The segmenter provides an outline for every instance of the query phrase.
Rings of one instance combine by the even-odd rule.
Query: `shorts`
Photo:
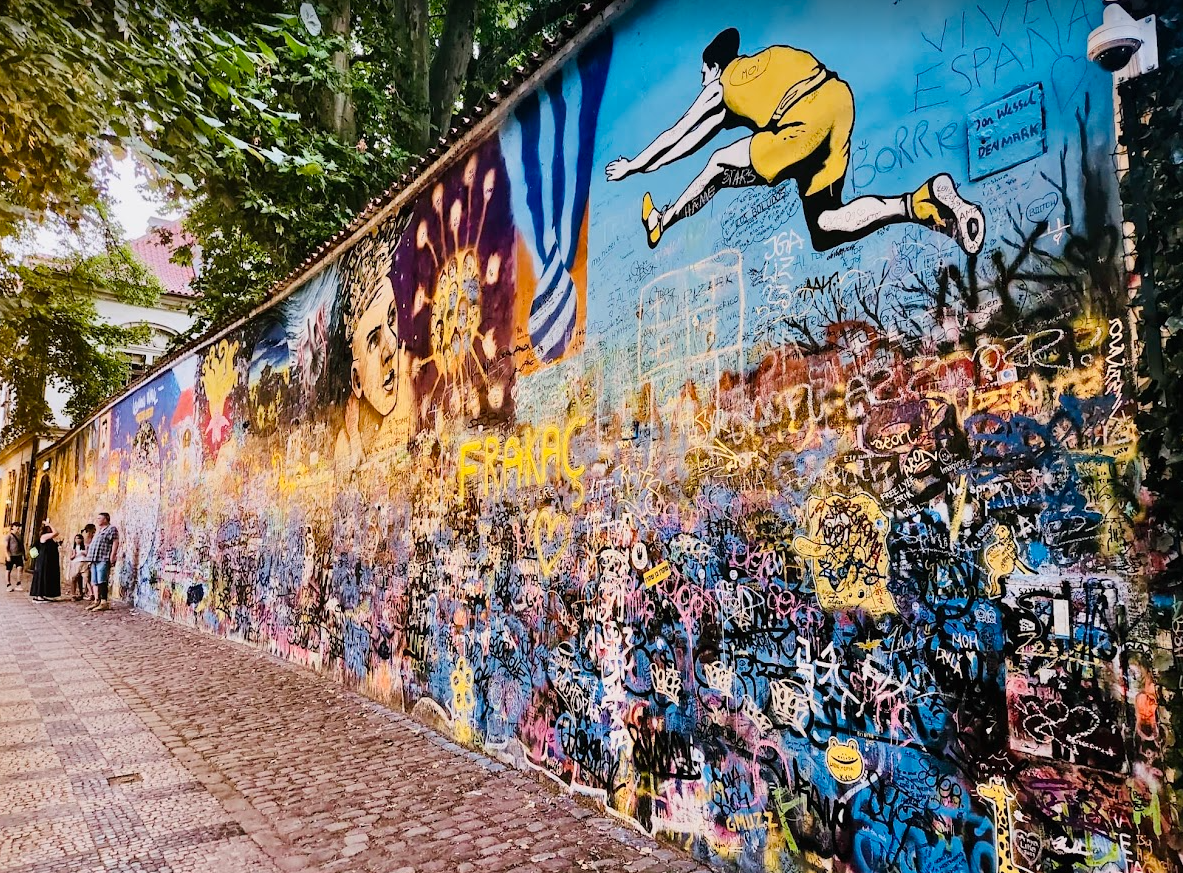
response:
[[[10,571],[15,568],[23,568],[23,556],[9,556],[6,561],[6,571]]]
[[[106,584],[109,580],[111,565],[111,561],[96,561],[91,564],[91,576],[93,584],[98,585]]]
[[[777,123],[776,130],[760,130],[750,138],[750,156],[752,167],[768,184],[777,184],[787,178],[797,178],[802,198],[813,195],[836,183],[844,177],[849,165],[854,118],[854,98],[849,86],[841,78],[831,77],[789,107]]]

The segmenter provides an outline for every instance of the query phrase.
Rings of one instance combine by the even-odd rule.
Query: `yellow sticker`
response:
[[[644,584],[648,587],[652,587],[668,579],[672,574],[672,570],[668,562],[664,561],[644,573]]]
[[[833,777],[840,782],[851,783],[858,781],[862,777],[864,770],[864,762],[857,741],[853,737],[844,743],[839,742],[837,738],[831,736],[826,754],[826,764]]]

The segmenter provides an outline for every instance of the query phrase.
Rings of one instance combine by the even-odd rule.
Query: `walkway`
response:
[[[73,603],[34,604],[24,594],[0,594],[0,870],[26,873],[124,871],[195,873],[295,873],[302,870],[401,873],[504,871],[690,871],[704,868],[519,773],[461,749],[416,723],[309,673],[242,647],[120,608],[94,616]]]

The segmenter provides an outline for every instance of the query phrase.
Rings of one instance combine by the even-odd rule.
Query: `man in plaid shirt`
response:
[[[96,520],[98,530],[90,544],[87,554],[87,558],[91,565],[92,581],[96,586],[98,593],[98,602],[93,606],[87,611],[104,611],[109,609],[108,597],[109,581],[111,568],[118,558],[120,543],[120,536],[118,528],[112,525],[109,513],[100,512]]]

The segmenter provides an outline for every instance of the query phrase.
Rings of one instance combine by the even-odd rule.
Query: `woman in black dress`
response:
[[[61,573],[59,552],[58,533],[47,519],[41,529],[30,594],[33,599],[42,602],[60,597],[60,581]]]

